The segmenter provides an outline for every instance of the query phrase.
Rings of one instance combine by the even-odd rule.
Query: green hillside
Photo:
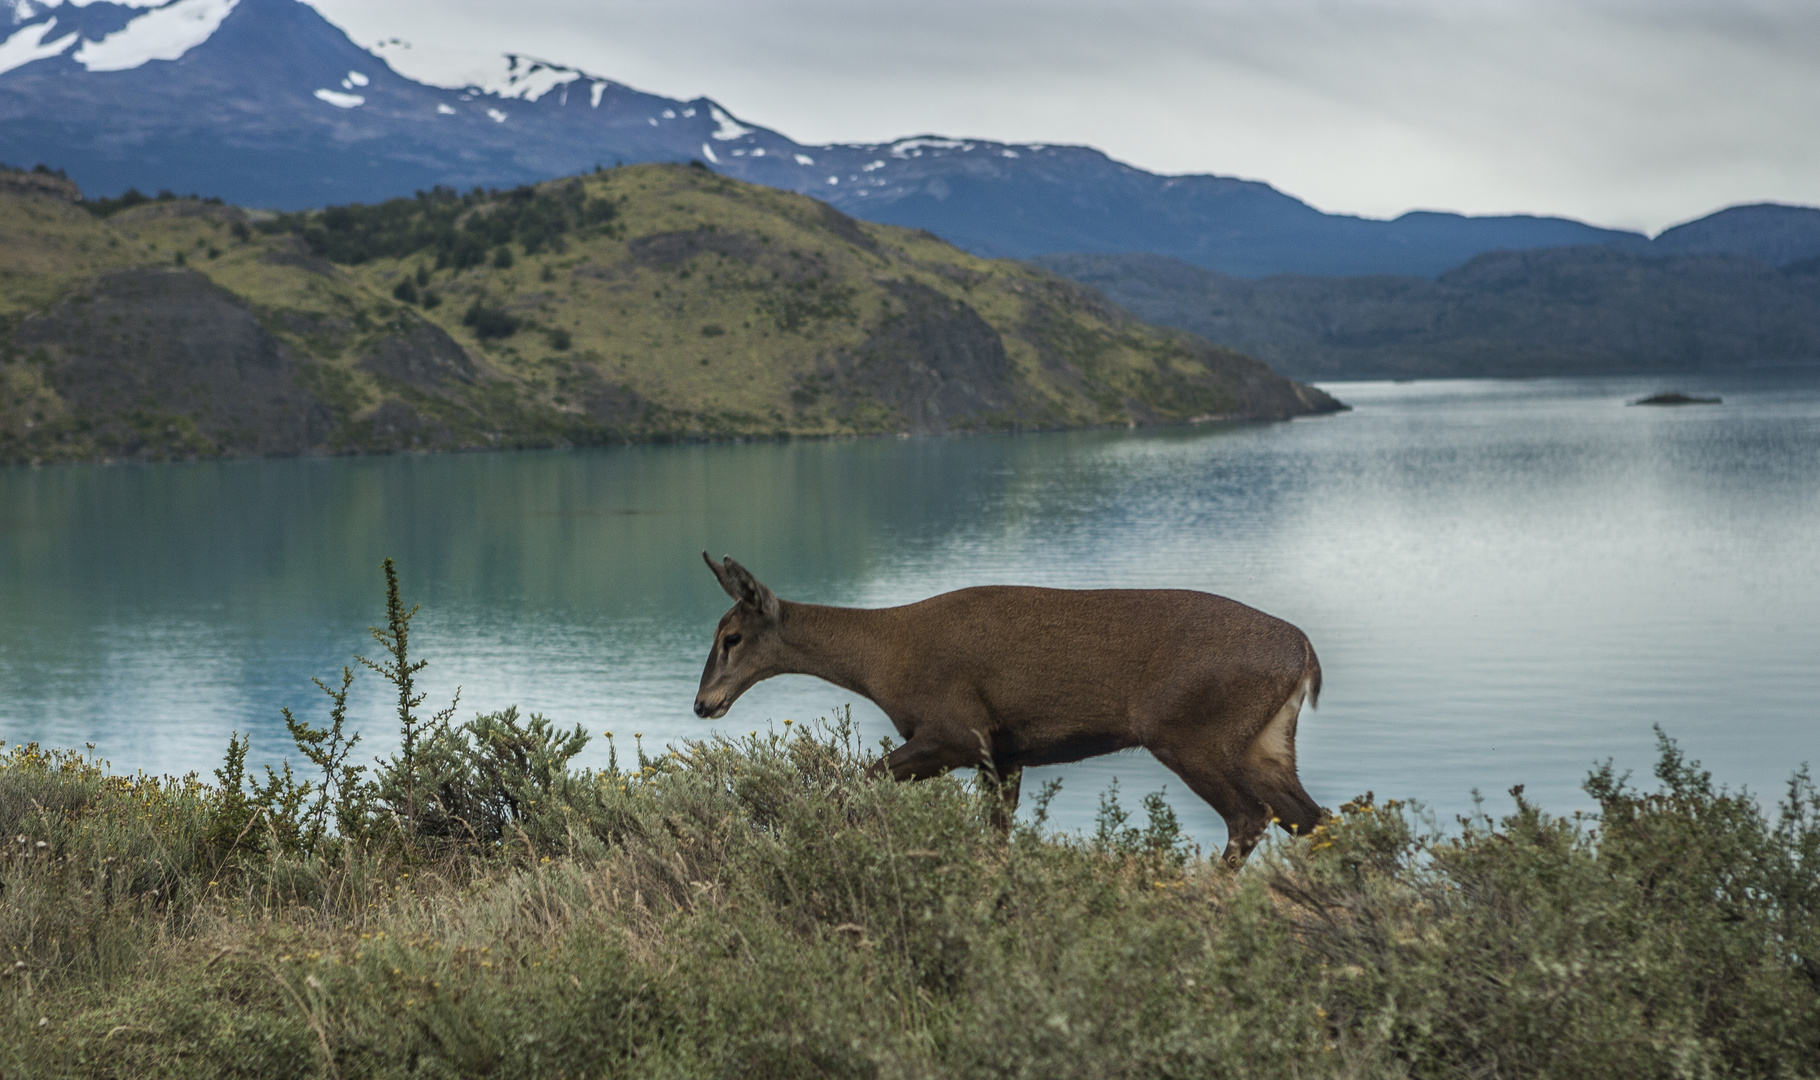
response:
[[[44,461],[544,446],[687,438],[1001,430],[1239,418],[1282,418],[1339,407],[1321,392],[1283,380],[1258,361],[1180,331],[1145,326],[1086,289],[1022,264],[973,258],[925,233],[857,222],[814,200],[680,166],[642,165],[493,194],[438,192],[376,206],[279,216],[194,199],[82,202],[73,187],[39,174],[0,173],[0,461]]]

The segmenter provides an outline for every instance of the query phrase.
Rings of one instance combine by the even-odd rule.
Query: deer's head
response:
[[[780,605],[774,593],[729,556],[717,563],[703,551],[703,559],[735,604],[719,621],[694,704],[694,711],[700,717],[717,719],[725,715],[733,702],[754,684],[781,671],[777,664]]]

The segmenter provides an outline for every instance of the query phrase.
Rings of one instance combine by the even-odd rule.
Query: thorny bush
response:
[[[1199,857],[1158,797],[1139,828],[1109,791],[1092,835],[1060,836],[1044,828],[1051,783],[1008,835],[993,827],[993,788],[952,777],[905,785],[867,778],[873,757],[846,720],[687,743],[593,769],[570,768],[587,737],[509,709],[456,724],[452,709],[422,715],[406,609],[391,567],[377,671],[397,692],[401,750],[373,766],[360,765],[345,710],[353,669],[324,686],[330,713],[322,726],[286,716],[309,773],[246,769],[247,740],[236,737],[214,781],[117,775],[93,755],[15,746],[0,763],[0,1076],[192,1076],[1519,1077],[1808,1077],[1820,1061],[1820,798],[1802,771],[1769,817],[1751,795],[1724,790],[1663,737],[1653,791],[1602,767],[1586,783],[1597,813],[1553,817],[1513,790],[1514,810],[1496,821],[1481,812],[1443,831],[1400,802],[1357,798],[1309,837],[1263,847],[1237,875]]]

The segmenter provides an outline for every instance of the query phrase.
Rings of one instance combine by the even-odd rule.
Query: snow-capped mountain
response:
[[[298,0],[8,0],[0,17],[0,162],[65,168],[88,194],[117,194],[129,186],[213,195],[244,205],[292,208],[384,200],[434,186],[509,186],[624,162],[698,160],[729,176],[815,195],[853,216],[924,228],[979,254],[1021,257],[1054,252],[1157,252],[1230,273],[1438,273],[1484,250],[1641,240],[1565,219],[1412,213],[1391,221],[1325,214],[1262,183],[1215,176],[1161,176],[1119,163],[1088,147],[1014,144],[924,136],[873,145],[806,146],[736,115],[711,99],[677,102],[559,64],[509,55],[497,80],[464,89],[435,88],[404,77]]]

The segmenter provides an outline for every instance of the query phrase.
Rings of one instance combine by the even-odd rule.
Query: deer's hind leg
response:
[[[1305,680],[1297,684],[1283,703],[1267,714],[1255,706],[1183,721],[1189,710],[1168,713],[1175,721],[1150,724],[1146,747],[1224,818],[1229,838],[1222,858],[1235,868],[1262,839],[1273,821],[1294,835],[1305,835],[1324,819],[1324,813],[1307,794],[1296,775],[1294,737],[1300,710],[1311,685]]]
[[[1155,757],[1183,780],[1192,792],[1214,807],[1227,825],[1228,840],[1221,859],[1235,869],[1263,837],[1273,817],[1273,809],[1246,779],[1240,762],[1204,731],[1158,741],[1149,747]]]
[[[1244,771],[1259,794],[1271,807],[1278,824],[1294,835],[1307,835],[1327,816],[1302,787],[1296,769],[1295,737],[1301,708],[1311,691],[1311,681],[1305,678],[1251,741],[1244,754]]]

